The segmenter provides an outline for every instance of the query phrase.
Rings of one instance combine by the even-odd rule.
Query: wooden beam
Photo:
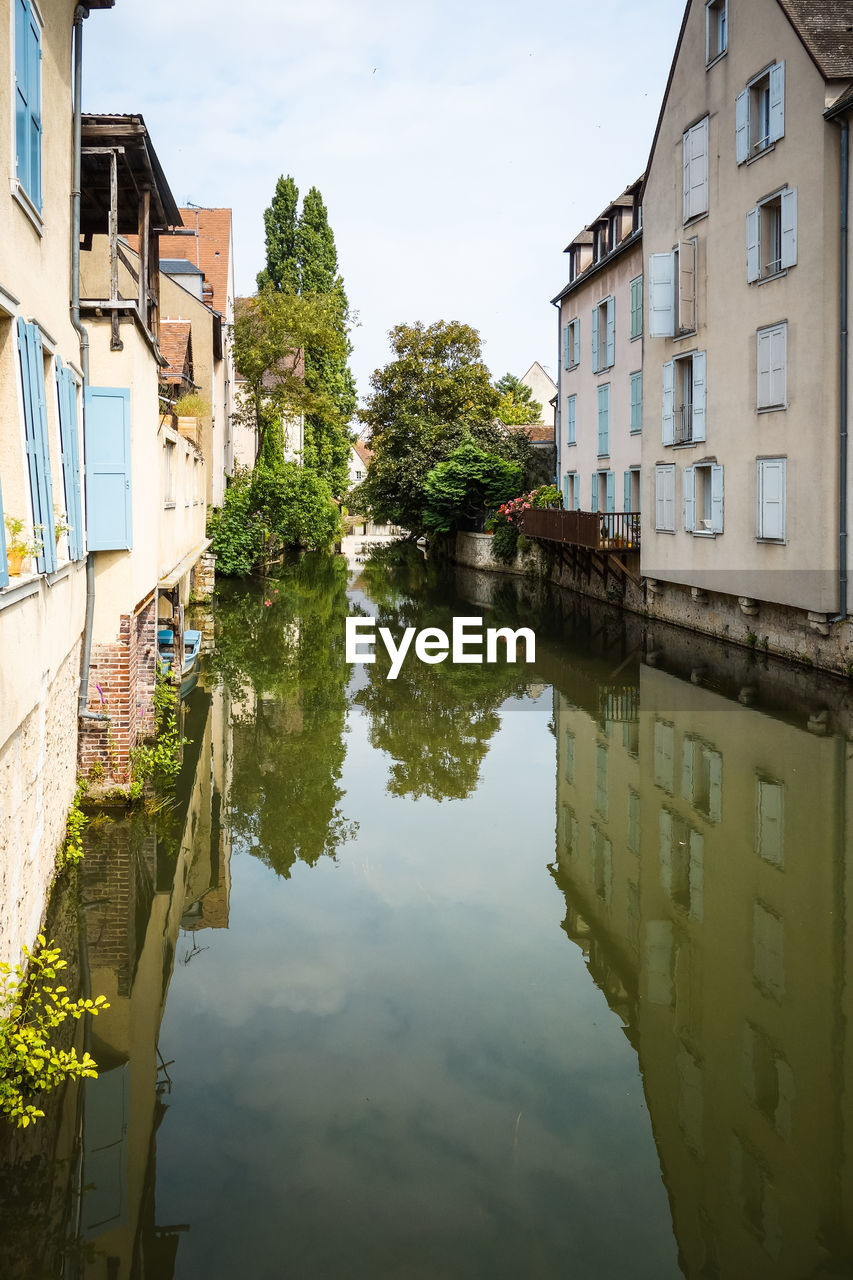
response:
[[[143,188],[139,214],[138,244],[139,248],[138,302],[140,314],[148,328],[148,284],[150,257],[150,188]]]

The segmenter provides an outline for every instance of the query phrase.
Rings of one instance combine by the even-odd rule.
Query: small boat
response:
[[[184,632],[184,658],[181,675],[180,697],[184,698],[194,689],[198,680],[200,660],[201,631],[187,628]],[[163,671],[169,672],[174,658],[174,631],[170,628],[159,628],[158,633],[158,652]]]

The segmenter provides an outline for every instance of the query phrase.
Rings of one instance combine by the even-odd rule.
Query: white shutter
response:
[[[772,404],[782,406],[786,405],[786,349],[787,325],[783,324],[770,331],[770,391]]]
[[[722,756],[715,750],[708,753],[709,781],[709,818],[715,822],[720,822],[722,817]]]
[[[784,136],[784,98],[785,76],[785,63],[782,62],[771,67],[769,74],[769,94],[770,102],[769,141],[773,142]]]
[[[649,337],[674,337],[675,315],[675,253],[652,253],[649,258]]]
[[[749,159],[749,90],[743,90],[736,99],[736,160],[739,165]]]
[[[674,424],[674,394],[675,372],[674,361],[668,361],[663,365],[662,374],[662,444],[667,445],[673,443],[674,436],[673,432]]]
[[[706,437],[706,414],[705,410],[706,388],[706,352],[698,352],[693,355],[692,362],[692,385],[693,399],[692,422],[692,441],[704,441]]]
[[[572,322],[573,344],[572,361],[573,365],[579,364],[580,358],[580,321],[577,319]]]
[[[606,301],[606,312],[605,349],[606,353],[605,360],[606,367],[611,367],[615,361],[615,296],[609,296]]]
[[[568,397],[566,404],[567,430],[567,444],[576,444],[576,394]]]
[[[708,118],[706,117],[683,135],[683,222],[708,211]]]
[[[563,362],[564,368],[570,368],[570,342],[571,338],[570,329],[570,325],[567,324],[563,330]]]
[[[690,738],[685,738],[683,742],[681,793],[684,799],[692,803],[693,797],[694,773],[694,763],[695,741]]]
[[[771,330],[762,330],[758,332],[757,343],[757,408],[768,407],[772,403],[770,390],[771,384],[770,372],[771,368]]]
[[[600,370],[600,314],[599,307],[595,306],[592,312],[592,371],[597,374]]]
[[[691,466],[684,469],[683,474],[683,496],[684,524],[687,532],[695,532],[695,468]]]
[[[624,471],[623,484],[623,502],[624,500],[623,510],[628,514],[631,510],[631,470]]]
[[[781,209],[781,267],[786,268],[796,264],[797,260],[797,188],[783,190],[780,197]]]
[[[723,533],[724,482],[723,465],[713,464],[711,468],[711,530],[715,533]]]
[[[683,212],[683,222],[687,222],[691,216],[690,207],[691,175],[691,131],[687,131],[683,136],[682,142]]]
[[[678,257],[679,300],[678,325],[680,331],[690,332],[696,329],[696,244],[692,241],[679,242]]]
[[[655,517],[655,528],[659,530],[664,529],[665,509],[664,468],[657,467],[655,474],[655,502],[656,506]]]
[[[786,459],[765,459],[758,462],[758,523],[757,536],[762,539],[785,540],[786,477]]]
[[[746,215],[746,243],[747,265],[747,282],[752,282],[760,278],[760,211],[757,207],[748,211]]]
[[[672,884],[672,816],[666,809],[661,809],[659,816],[659,832],[660,838],[659,853],[661,886],[667,894],[671,894]]]
[[[674,532],[675,528],[675,466],[670,466],[665,469],[665,517],[666,523],[665,527],[669,530]]]

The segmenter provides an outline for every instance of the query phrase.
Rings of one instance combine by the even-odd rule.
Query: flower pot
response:
[[[9,576],[12,577],[21,576],[23,561],[25,557],[22,551],[15,549],[7,549],[7,560]]]

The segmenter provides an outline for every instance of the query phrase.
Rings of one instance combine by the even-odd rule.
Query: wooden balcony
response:
[[[600,513],[571,510],[530,510],[523,513],[522,528],[525,536],[596,551],[638,551],[640,546],[640,514],[631,512]]]

